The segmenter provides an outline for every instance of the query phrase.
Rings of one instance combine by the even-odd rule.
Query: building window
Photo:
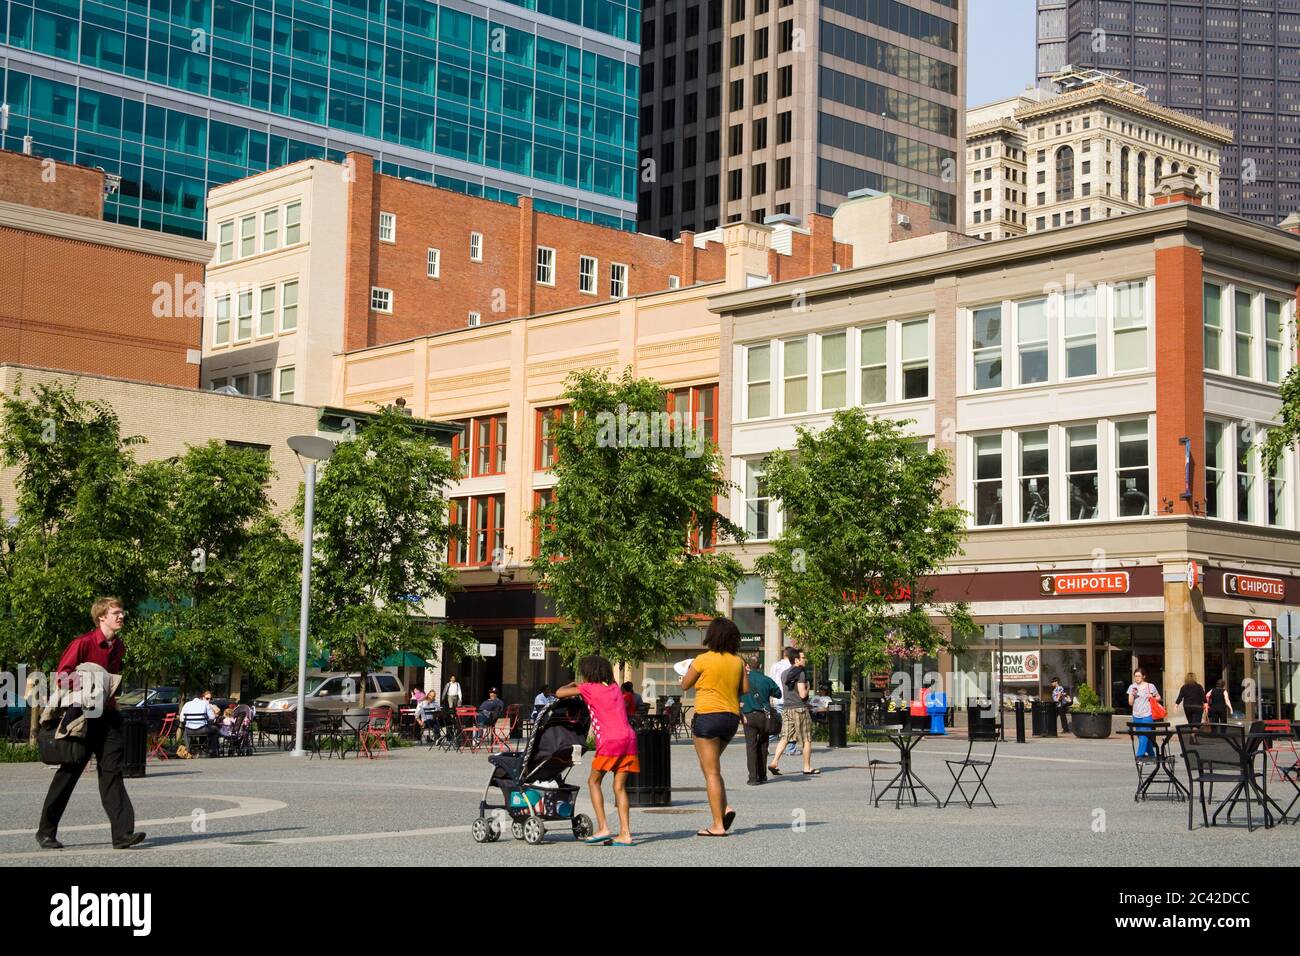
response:
[[[597,295],[598,258],[584,255],[580,257],[579,288],[580,293],[592,295]]]
[[[228,387],[228,378],[224,377],[219,377],[212,380],[210,384],[210,389],[216,391]]]
[[[1071,201],[1074,197],[1074,152],[1070,146],[1061,146],[1056,153],[1056,201]]]
[[[778,124],[777,141],[778,145],[789,144],[792,139],[792,111],[778,113]]]
[[[745,530],[753,540],[767,540],[770,535],[770,499],[764,477],[765,461],[746,460],[745,465]]]
[[[218,230],[218,261],[222,263],[232,261],[234,257],[234,220],[219,224]]]
[[[278,391],[277,396],[279,401],[293,403],[295,396],[296,372],[294,366],[290,366],[279,369]]]
[[[543,471],[552,467],[557,459],[557,447],[555,433],[555,427],[565,413],[565,405],[536,409],[535,471]]]
[[[748,346],[745,351],[746,411],[746,419],[767,418],[771,413],[771,345],[765,344]]]
[[[276,299],[276,286],[270,286],[260,289],[260,300],[258,330],[258,335],[270,335],[275,333]]]
[[[1069,504],[1067,520],[1090,520],[1099,517],[1098,445],[1096,425],[1081,425],[1066,428],[1068,486]]]
[[[239,395],[246,396],[250,395],[250,382],[249,375],[246,374],[233,377],[232,382],[232,386]]]
[[[241,258],[254,255],[256,251],[256,216],[248,216],[240,220],[240,249],[239,254]]]
[[[473,419],[473,477],[505,473],[506,464],[507,416],[502,414]]]
[[[866,405],[884,403],[887,399],[887,329],[885,325],[860,330],[860,352],[861,404]]]
[[[671,274],[668,277],[668,288],[671,290],[680,288],[680,276]]]
[[[1270,476],[1267,487],[1267,521],[1270,526],[1281,527],[1285,526],[1287,522],[1286,487],[1286,466],[1287,456],[1284,452],[1278,459]]]
[[[538,246],[536,256],[536,280],[538,284],[549,286],[555,286],[555,250],[551,248]]]
[[[1148,368],[1148,324],[1146,302],[1147,285],[1145,280],[1116,284],[1114,294],[1114,371],[1121,372]]]
[[[1015,303],[1019,385],[1047,382],[1049,370],[1047,300],[1042,298]]]
[[[610,270],[610,295],[613,299],[626,297],[628,293],[627,282],[627,265],[620,263],[611,263]]]
[[[1206,370],[1220,371],[1222,367],[1221,349],[1223,328],[1222,315],[1222,288],[1206,282],[1203,287],[1204,365]]]
[[[804,336],[798,338],[782,341],[783,415],[801,414],[808,411],[808,338]]]
[[[279,227],[279,209],[271,209],[263,212],[262,217],[262,245],[263,251],[272,251],[278,247]]]
[[[1237,290],[1234,297],[1234,326],[1235,338],[1234,372],[1238,377],[1251,378],[1253,370],[1252,356],[1253,350],[1252,305],[1252,297],[1249,293]]]
[[[440,278],[440,250],[436,248],[427,248],[426,273],[427,277],[435,279]]]
[[[1280,384],[1283,368],[1283,338],[1282,303],[1276,300],[1264,298],[1265,367],[1265,380],[1272,384]]]
[[[1224,497],[1227,486],[1226,479],[1227,458],[1224,443],[1224,426],[1219,422],[1207,420],[1205,424],[1205,473],[1206,495],[1205,508],[1207,517],[1216,518],[1226,518],[1226,505]]]
[[[1246,423],[1235,426],[1237,492],[1236,515],[1239,522],[1255,522],[1258,518],[1255,497],[1255,486],[1258,469],[1258,451],[1251,440],[1255,430],[1253,424]]]
[[[1002,384],[1002,305],[994,305],[974,310],[972,314],[972,337],[974,361],[974,390],[1000,388]]]
[[[1117,488],[1118,516],[1123,517],[1145,516],[1150,513],[1149,501],[1150,489],[1148,434],[1148,424],[1146,420],[1118,422],[1116,426],[1117,447]]]
[[[1002,476],[1002,435],[977,436],[974,440],[974,455],[975,459],[974,476],[975,521],[978,526],[997,526],[1003,523],[1002,507],[1003,499]]]
[[[228,296],[223,296],[215,300],[214,339],[214,345],[224,345],[230,342],[230,302]]]
[[[1039,523],[1050,521],[1049,431],[1045,429],[1022,433],[1018,436],[1020,445],[1020,523]]]
[[[236,341],[246,341],[251,338],[252,332],[253,295],[251,291],[238,293],[238,307],[236,331]]]
[[[483,262],[483,237],[481,233],[477,232],[471,232],[469,244],[469,257],[471,262]]]
[[[449,506],[449,525],[452,533],[449,543],[448,563],[461,566],[479,566],[487,564],[504,551],[504,494],[451,499]]]
[[[299,285],[297,279],[283,284],[281,291],[281,331],[291,331],[296,329],[298,322],[298,299]]]
[[[396,215],[388,212],[380,212],[379,217],[378,237],[380,242],[391,243],[395,243],[396,229]]]
[[[842,332],[819,336],[821,354],[820,358],[821,390],[821,409],[826,410],[842,408],[847,404],[847,333]]]
[[[392,290],[376,287],[372,287],[371,294],[371,309],[378,312],[387,313],[392,313]]]
[[[285,245],[295,245],[301,240],[301,202],[290,203],[285,208]]]
[[[716,444],[716,433],[718,390],[717,384],[707,384],[674,389],[668,393],[667,409],[670,414],[675,413],[681,416],[681,420],[686,427],[697,430],[703,440],[711,445]]]
[[[1091,376],[1097,374],[1097,294],[1095,289],[1087,288],[1067,293],[1064,298],[1065,315],[1064,332],[1065,360],[1065,378],[1073,378]]]
[[[470,311],[467,315],[467,327],[472,328],[480,326],[481,322],[481,313],[474,311]]]
[[[907,400],[926,398],[929,394],[929,319],[921,319],[900,324],[901,400]]]

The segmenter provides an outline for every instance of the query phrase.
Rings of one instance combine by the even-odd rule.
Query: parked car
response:
[[[335,714],[361,705],[361,675],[356,673],[333,672],[307,678],[305,706],[310,711]],[[401,681],[393,675],[381,672],[367,675],[365,701],[368,708],[390,708],[394,713],[407,703],[408,695]],[[257,698],[254,703],[259,719],[296,714],[297,704],[297,686],[296,681],[281,691]]]
[[[152,731],[160,728],[167,714],[177,714],[184,702],[181,698],[181,688],[172,684],[146,688],[134,688],[123,691],[117,698],[118,707],[124,710],[129,708],[145,710],[147,723]],[[231,702],[230,698],[214,696],[212,702],[219,710],[224,710]]]

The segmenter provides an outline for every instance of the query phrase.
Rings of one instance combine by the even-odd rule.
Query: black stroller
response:
[[[588,709],[581,697],[559,699],[548,706],[537,716],[529,739],[522,751],[493,754],[488,758],[494,770],[480,805],[480,816],[472,823],[472,836],[477,843],[496,842],[502,833],[487,811],[504,810],[511,817],[511,832],[514,838],[534,845],[542,842],[546,832],[544,821],[564,821],[569,823],[576,840],[586,840],[595,830],[588,815],[574,813],[580,787],[566,784],[565,778],[575,762],[574,748],[584,748],[590,725]],[[501,791],[503,803],[489,803],[488,794],[494,786]]]

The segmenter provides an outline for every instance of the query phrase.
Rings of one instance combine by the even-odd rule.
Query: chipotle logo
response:
[[[1042,594],[1055,596],[1089,594],[1124,594],[1129,592],[1129,573],[1125,571],[1111,572],[1043,575],[1040,582]]]
[[[1223,578],[1223,589],[1225,594],[1230,595],[1280,601],[1285,600],[1285,583],[1282,579],[1225,572]]]

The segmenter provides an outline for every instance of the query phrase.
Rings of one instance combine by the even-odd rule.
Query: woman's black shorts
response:
[[[692,723],[692,732],[694,737],[705,739],[720,739],[724,744],[729,743],[736,733],[741,719],[737,714],[725,712],[695,714]]]

